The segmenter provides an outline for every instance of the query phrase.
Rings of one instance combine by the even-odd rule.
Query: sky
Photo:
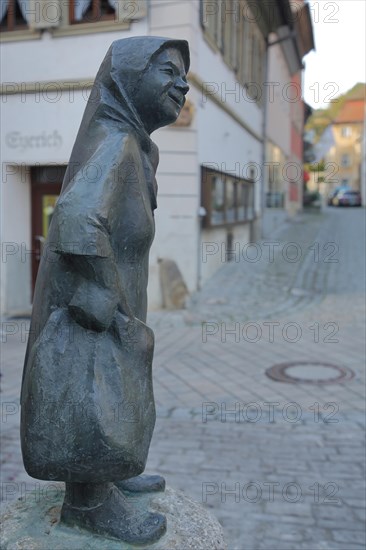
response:
[[[333,1],[321,0],[308,2],[311,12],[316,51],[310,52],[304,59],[305,64],[304,85],[304,97],[306,102],[314,108],[326,108],[330,100],[349,90],[358,82],[366,82],[366,42],[365,38],[366,30],[366,0],[341,0]]]

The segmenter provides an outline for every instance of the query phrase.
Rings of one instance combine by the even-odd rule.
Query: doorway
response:
[[[47,237],[49,228],[56,203],[61,191],[62,182],[66,171],[66,166],[39,166],[31,169],[31,226],[32,236],[32,296],[33,294],[36,280],[44,244]]]

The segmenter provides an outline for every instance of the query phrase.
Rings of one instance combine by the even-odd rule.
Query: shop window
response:
[[[225,222],[225,182],[222,176],[219,174],[217,175],[213,175],[211,182],[211,198],[210,205],[211,217],[213,225],[221,224]]]
[[[237,183],[230,177],[226,177],[225,192],[226,190],[226,222],[231,223],[236,222],[236,210],[237,206],[236,195],[236,191]]]
[[[244,223],[254,219],[255,215],[254,208],[254,183],[253,181],[236,178],[231,175],[221,172],[216,171],[206,167],[202,167],[202,205],[206,212],[204,223],[204,227],[212,227],[226,225],[232,225],[238,223]]]
[[[0,26],[1,32],[24,30],[28,29],[28,20],[30,12],[30,4],[29,0],[0,0]]]

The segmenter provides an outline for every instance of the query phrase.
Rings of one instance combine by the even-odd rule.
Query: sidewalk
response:
[[[303,215],[300,220],[287,224],[282,232],[243,252],[244,243],[238,243],[239,254],[231,263],[225,263],[201,292],[192,297],[187,310],[180,312],[158,312],[150,314],[148,322],[155,332],[154,382],[158,417],[146,470],[163,474],[170,485],[183,491],[212,510],[224,527],[229,549],[304,550],[330,549],[353,550],[364,548],[364,449],[362,444],[364,419],[365,249],[365,211],[360,209],[330,210],[318,215]],[[25,344],[26,321],[17,321],[18,332],[3,344],[3,405],[2,440],[4,465],[2,469],[3,505],[40,482],[28,477],[23,470],[19,446],[19,390]],[[265,370],[275,364],[292,361],[325,362],[352,369],[355,378],[341,384],[314,385],[277,382],[265,376]],[[255,251],[262,253],[258,261],[249,261]]]

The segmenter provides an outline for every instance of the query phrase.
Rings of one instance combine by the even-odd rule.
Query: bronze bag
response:
[[[103,332],[97,332],[85,329],[74,321],[66,308],[59,308],[52,313],[32,348],[29,357],[25,377],[22,410],[22,450],[25,467],[30,476],[40,479],[74,482],[101,482],[119,480],[140,474],[144,469],[155,421],[155,409],[152,382],[152,364],[154,337],[152,330],[137,319],[130,319],[117,312],[109,329]]]

